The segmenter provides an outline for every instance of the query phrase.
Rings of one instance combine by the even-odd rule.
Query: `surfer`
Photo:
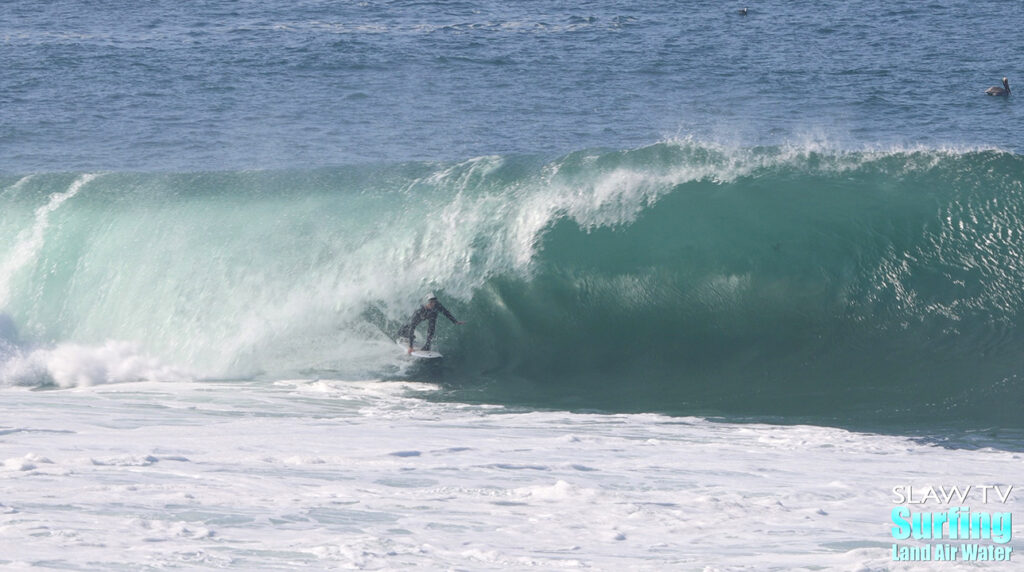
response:
[[[434,336],[438,313],[442,313],[455,324],[460,325],[465,323],[457,320],[438,300],[432,293],[427,295],[425,303],[415,311],[411,318],[409,323],[403,326],[398,333],[399,338],[408,338],[408,348],[407,353],[412,353],[415,334],[415,329],[419,323],[425,320],[428,321],[428,328],[426,341],[420,350],[426,351],[430,350],[431,343]]]

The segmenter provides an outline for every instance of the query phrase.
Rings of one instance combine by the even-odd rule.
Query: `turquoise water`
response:
[[[899,421],[921,426],[1020,427],[1024,196],[1018,97],[986,98],[984,88],[1017,77],[1011,46],[1022,43],[1024,8],[1015,3],[757,3],[742,17],[731,4],[589,2],[562,8],[477,2],[321,3],[14,4],[0,27],[0,59],[5,63],[0,120],[0,348],[6,384],[41,386],[169,377],[270,379],[325,373],[351,379],[425,377],[450,389],[449,398],[542,407],[773,417],[843,424]],[[444,368],[410,373],[395,357],[391,334],[430,289],[468,325],[439,324]]]

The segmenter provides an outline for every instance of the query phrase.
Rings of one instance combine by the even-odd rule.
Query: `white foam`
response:
[[[563,480],[557,480],[553,485],[547,486],[536,486],[520,488],[515,490],[516,494],[526,498],[552,502],[573,500],[582,497],[591,497],[595,495],[595,491],[580,488]]]
[[[153,381],[182,381],[192,378],[189,374],[176,368],[165,365],[158,359],[144,353],[137,344],[120,341],[109,341],[102,345],[94,346],[70,343],[63,344],[51,349],[40,349],[12,356],[6,362],[0,363],[0,380],[3,384],[32,386],[54,384],[63,388],[111,383],[121,383],[146,380]]]
[[[0,529],[6,542],[0,563],[47,561],[57,567],[85,561],[107,568],[152,567],[422,569],[536,568],[635,569],[910,569],[890,560],[891,486],[909,484],[1017,484],[1021,454],[991,449],[959,450],[928,446],[903,437],[863,434],[822,427],[716,423],[651,415],[605,415],[556,412],[514,413],[498,409],[420,400],[430,384],[293,380],[264,385],[254,382],[168,384],[148,382],[45,392],[2,390],[3,423],[20,429],[0,437],[4,496],[0,511]],[[1020,512],[1016,492],[1006,505],[989,505],[986,509]],[[915,563],[916,570],[948,570],[942,563]],[[984,570],[1009,570],[1012,566],[991,562]]]
[[[6,470],[15,471],[28,471],[35,470],[39,464],[50,464],[54,463],[50,459],[30,453],[22,457],[12,458],[4,460],[1,466]]]
[[[91,463],[98,466],[117,466],[140,467],[148,466],[159,461],[157,457],[150,455],[141,456],[135,455],[117,455],[119,456],[92,458]]]

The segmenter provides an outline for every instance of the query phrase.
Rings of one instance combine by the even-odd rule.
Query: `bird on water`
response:
[[[984,92],[988,95],[993,96],[1006,96],[1010,95],[1010,90],[1007,78],[1003,77],[1002,79],[1003,87],[995,86],[989,88]]]

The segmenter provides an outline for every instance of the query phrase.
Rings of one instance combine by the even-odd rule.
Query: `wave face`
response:
[[[80,384],[133,379],[276,376],[324,370],[343,377],[402,375],[390,336],[425,291],[435,290],[467,327],[439,324],[439,343],[448,357],[440,374],[458,398],[538,406],[683,413],[797,416],[1022,426],[1021,313],[1024,302],[1024,157],[996,150],[932,150],[842,151],[801,147],[730,148],[676,140],[627,151],[584,151],[551,162],[537,157],[483,157],[460,163],[406,163],[300,171],[181,173],[42,174],[0,179],[0,292],[2,377],[6,384]]]

